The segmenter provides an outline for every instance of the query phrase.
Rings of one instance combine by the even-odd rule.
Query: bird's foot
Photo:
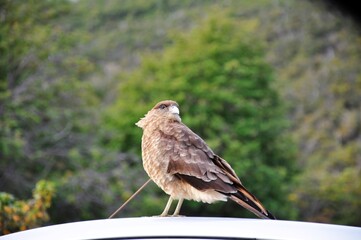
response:
[[[174,214],[170,216],[173,217],[187,217],[185,215],[181,215],[177,214],[176,215]]]
[[[171,217],[173,215],[166,214],[163,214],[159,215],[156,216],[160,217]]]
[[[174,215],[176,214],[169,215],[171,214],[163,214],[159,215],[152,216],[154,217],[187,217],[184,215],[180,215],[178,214]]]

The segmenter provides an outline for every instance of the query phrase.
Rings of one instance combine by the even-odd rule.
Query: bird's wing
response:
[[[173,174],[180,178],[199,190],[204,190],[211,189],[228,194],[236,192],[235,188],[233,186],[232,178],[237,178],[234,172],[229,176],[234,176],[230,178],[223,170],[212,161],[215,155],[202,139],[183,124],[176,123],[174,124],[170,124],[163,131],[163,135],[161,139],[162,149],[165,149],[165,155],[169,160],[167,168],[168,173]],[[224,168],[230,168],[227,163]]]
[[[168,173],[173,174],[199,190],[206,190],[211,189],[227,195],[234,201],[262,218],[275,218],[263,206],[258,199],[245,188],[236,174],[229,164],[225,160],[214,154],[212,150],[207,145],[200,137],[183,124],[170,124],[164,132],[161,142],[163,144],[162,148],[166,150],[165,154],[169,161],[167,169]]]

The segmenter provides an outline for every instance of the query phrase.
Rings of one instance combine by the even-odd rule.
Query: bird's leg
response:
[[[175,210],[172,216],[179,216],[179,213],[184,199],[182,198],[180,198],[177,205]]]
[[[168,212],[170,208],[171,204],[173,200],[174,199],[170,196],[168,201],[164,210],[160,216],[162,216],[163,217],[168,215]]]

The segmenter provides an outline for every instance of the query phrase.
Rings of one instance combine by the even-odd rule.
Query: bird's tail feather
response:
[[[237,190],[239,190],[235,193],[230,194],[229,198],[237,203],[250,211],[259,217],[265,219],[276,219],[261,203],[258,199],[245,188],[242,186],[238,186]]]

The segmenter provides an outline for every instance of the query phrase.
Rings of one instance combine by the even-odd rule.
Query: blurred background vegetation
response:
[[[147,179],[140,157],[141,130],[133,124],[157,102],[164,99],[174,99],[180,103],[182,120],[209,143],[213,150],[231,163],[245,185],[280,219],[322,222],[361,226],[361,195],[361,37],[358,25],[353,20],[319,1],[247,1],[108,0],[104,1],[88,0],[71,1],[59,0],[30,1],[0,0],[0,193],[0,225],[2,234],[42,225],[107,217]],[[119,216],[124,217],[160,214],[167,197],[152,183]],[[207,204],[187,202],[181,212],[185,215],[254,217],[232,203]]]

